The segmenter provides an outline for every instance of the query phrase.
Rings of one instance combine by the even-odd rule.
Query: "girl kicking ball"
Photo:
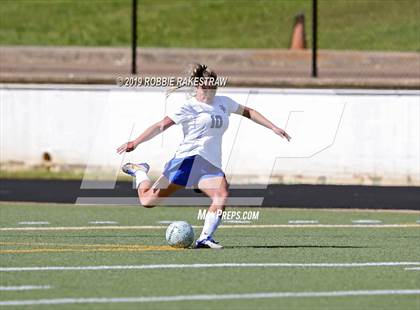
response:
[[[219,249],[224,248],[212,238],[221,221],[221,217],[228,195],[228,184],[224,173],[221,168],[222,138],[229,124],[229,117],[231,113],[239,114],[271,130],[281,137],[290,140],[290,136],[282,129],[276,126],[257,111],[239,104],[227,96],[216,96],[217,86],[213,85],[217,77],[216,73],[202,64],[197,64],[193,67],[191,78],[201,81],[195,89],[195,95],[171,112],[160,121],[152,125],[133,141],[125,143],[117,149],[117,153],[131,152],[140,144],[151,139],[175,124],[182,126],[184,137],[172,159],[165,166],[162,175],[154,185],[148,176],[149,165],[145,163],[134,164],[130,163],[123,165],[122,170],[135,178],[141,204],[145,207],[153,207],[158,204],[160,200],[185,187],[197,187],[209,197],[212,201],[205,218],[204,227],[195,245],[196,248],[208,248]],[[157,186],[163,184],[167,186]]]

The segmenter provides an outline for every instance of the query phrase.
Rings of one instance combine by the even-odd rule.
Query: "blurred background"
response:
[[[44,82],[50,80],[60,82],[96,82],[115,83],[115,73],[130,74],[132,62],[130,46],[133,42],[133,3],[136,7],[136,42],[138,57],[136,69],[140,75],[178,75],[193,57],[213,64],[220,73],[230,77],[231,85],[264,86],[285,86],[326,85],[418,88],[420,37],[420,2],[416,0],[316,0],[201,0],[136,0],[3,0],[0,12],[1,82],[31,81]],[[308,80],[312,73],[313,21],[314,13],[317,17],[316,28],[318,53],[317,58],[318,76],[324,80]]]

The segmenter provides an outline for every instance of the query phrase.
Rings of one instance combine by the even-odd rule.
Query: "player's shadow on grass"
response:
[[[343,245],[243,245],[245,246],[239,245],[241,246],[225,246],[225,248],[232,248],[230,249],[239,248],[265,248],[269,249],[276,248],[332,248],[345,249],[366,248],[370,248],[366,246],[355,246],[347,245],[349,246]]]

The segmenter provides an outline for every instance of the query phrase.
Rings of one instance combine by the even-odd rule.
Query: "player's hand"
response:
[[[118,148],[117,149],[117,153],[120,154],[124,153],[125,152],[129,152],[133,151],[136,147],[135,143],[131,141],[126,143],[125,143]]]
[[[288,135],[289,134],[282,129],[277,127],[272,130],[275,132],[275,133],[283,138],[288,139],[286,140],[290,141],[291,137]]]

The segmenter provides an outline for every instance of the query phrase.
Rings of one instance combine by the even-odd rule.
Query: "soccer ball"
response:
[[[173,247],[180,248],[187,248],[193,243],[194,239],[194,232],[192,226],[188,223],[184,221],[178,221],[171,223],[168,227],[166,231],[166,239],[169,245]]]

